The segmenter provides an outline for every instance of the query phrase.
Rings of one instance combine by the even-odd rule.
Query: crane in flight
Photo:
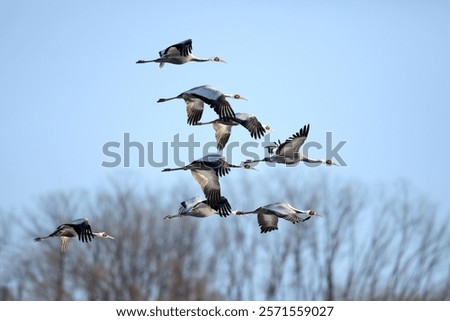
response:
[[[212,208],[207,200],[203,200],[198,196],[196,196],[191,198],[180,203],[180,206],[177,215],[168,215],[163,218],[166,219],[170,219],[179,217],[190,216],[194,217],[203,218],[208,217],[214,214],[217,214],[223,217],[229,216],[231,211],[231,206],[228,201],[223,195],[221,198],[218,206],[218,210]]]
[[[258,208],[252,211],[241,211],[239,210],[235,212],[236,215],[257,214],[258,223],[260,227],[261,233],[265,233],[273,231],[278,229],[278,218],[281,218],[293,223],[293,224],[303,222],[308,220],[314,215],[318,216],[319,214],[312,210],[301,210],[294,207],[290,204],[286,202],[274,202]],[[299,214],[309,215],[304,218],[300,217]]]
[[[222,154],[208,154],[201,158],[196,160],[185,166],[174,168],[166,168],[162,170],[164,172],[180,170],[190,170],[192,175],[200,186],[208,202],[208,205],[213,209],[217,211],[219,210],[221,202],[221,192],[219,178],[228,174],[232,168],[254,169],[251,165],[243,163],[239,165],[235,165],[228,163]]]
[[[273,131],[269,125],[264,125],[259,122],[255,115],[247,113],[235,113],[235,116],[230,118],[227,120],[216,119],[212,121],[206,122],[199,122],[193,125],[203,125],[212,124],[215,131],[215,137],[218,151],[223,150],[229,139],[231,134],[232,127],[240,125],[247,129],[249,132],[251,137],[255,139],[259,139],[265,135],[266,131]]]
[[[37,237],[33,240],[36,242],[39,242],[52,237],[60,237],[61,252],[65,253],[68,249],[69,243],[71,238],[76,237],[82,242],[89,242],[96,237],[108,239],[115,239],[111,236],[104,232],[92,232],[91,227],[87,218],[83,218],[72,221],[74,222],[63,224],[57,227],[55,231],[51,233],[47,236],[41,237]]]
[[[220,120],[227,120],[236,116],[227,98],[241,99],[245,100],[247,99],[239,94],[225,94],[218,89],[210,85],[202,85],[183,92],[176,96],[168,98],[160,98],[157,102],[159,103],[169,101],[175,99],[182,99],[186,102],[187,122],[190,125],[196,125],[200,120],[203,113],[205,103],[209,105],[219,116]]]
[[[135,62],[139,64],[154,62],[159,63],[159,67],[162,68],[165,63],[169,63],[179,65],[184,64],[191,61],[198,62],[209,62],[207,61],[221,62],[225,63],[225,61],[220,58],[216,56],[209,58],[201,58],[197,57],[192,54],[192,42],[191,38],[186,40],[172,45],[168,47],[163,50],[159,51],[159,58],[151,60],[144,60],[142,59]]]
[[[264,158],[259,160],[248,160],[244,162],[249,163],[255,163],[263,161],[270,163],[280,163],[290,165],[295,164],[301,161],[307,163],[322,163],[330,166],[332,165],[339,166],[329,159],[325,160],[321,159],[316,159],[310,158],[305,155],[299,151],[300,148],[304,143],[309,133],[310,126],[311,125],[307,124],[297,132],[283,142],[283,144],[279,139],[278,142],[274,142],[274,145],[266,146],[270,155],[270,156]]]

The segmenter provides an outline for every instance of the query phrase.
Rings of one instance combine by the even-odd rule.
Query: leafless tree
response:
[[[71,191],[49,195],[16,226],[25,235],[40,235],[71,218],[88,217],[95,230],[104,230],[115,237],[115,241],[98,239],[86,244],[72,242],[69,252],[62,255],[57,240],[35,244],[31,242],[33,237],[19,239],[14,262],[6,262],[3,271],[13,271],[6,287],[8,295],[20,300],[448,300],[450,296],[450,235],[448,225],[436,206],[413,189],[409,183],[401,182],[389,188],[368,187],[359,182],[338,180],[326,174],[314,175],[295,167],[293,174],[275,176],[263,184],[251,184],[244,176],[234,180],[224,180],[223,189],[234,209],[248,210],[275,201],[287,201],[300,208],[316,210],[323,215],[295,225],[285,221],[279,223],[279,230],[264,234],[260,233],[255,215],[221,217],[215,216],[204,219],[188,218],[166,221],[161,218],[177,210],[179,201],[191,196],[181,180],[180,186],[161,192],[146,188],[144,183],[112,181],[101,189],[93,191]]]
[[[15,219],[11,212],[7,212],[1,209],[0,210],[0,253],[3,253],[0,256],[0,300],[13,300],[14,296],[12,295],[11,291],[7,285],[11,279],[10,271],[7,271],[6,265],[14,254],[14,247],[10,245],[17,241],[15,237],[12,232],[11,226],[14,226]]]
[[[46,198],[41,205],[42,213],[31,217],[45,217],[44,221],[31,218],[32,227],[28,226],[26,230],[32,230],[35,235],[53,228],[69,218],[89,217],[94,230],[104,230],[115,237],[114,241],[96,239],[89,243],[72,242],[72,248],[65,254],[60,253],[58,241],[39,244],[40,256],[34,255],[34,263],[30,270],[28,291],[32,298],[47,300],[167,300],[220,299],[219,294],[209,289],[211,274],[207,272],[201,261],[202,243],[197,225],[188,220],[183,222],[182,231],[174,231],[172,225],[162,219],[168,208],[156,195],[146,195],[140,190],[114,182],[106,189],[90,195],[74,193],[63,193]]]

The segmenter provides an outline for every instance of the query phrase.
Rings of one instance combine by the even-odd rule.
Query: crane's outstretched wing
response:
[[[195,196],[187,200],[181,202],[180,205],[178,212],[178,215],[181,215],[187,212],[200,202],[202,201],[199,196]]]
[[[184,99],[186,103],[187,121],[188,125],[193,125],[197,124],[200,120],[202,116],[204,108],[204,102],[200,99],[199,99],[192,97],[185,97]]]
[[[223,94],[216,100],[210,100],[208,103],[208,100],[204,100],[205,102],[209,104],[212,109],[218,114],[220,119],[227,120],[235,116],[235,113],[230,104],[224,95]]]
[[[231,206],[228,201],[226,197],[221,196],[221,200],[220,201],[217,209],[214,208],[209,204],[213,209],[217,210],[218,214],[222,217],[225,217],[230,215],[231,213]]]
[[[279,142],[274,142],[273,145],[270,145],[263,147],[267,149],[268,153],[272,155],[272,154],[277,153],[277,150],[281,144],[282,144],[280,140],[277,141]]]
[[[303,218],[298,215],[304,212],[294,207],[290,204],[286,202],[275,202],[270,204],[269,204],[262,207],[263,208],[268,212],[295,224],[296,223],[304,222],[304,221],[308,220],[311,216],[304,218]]]
[[[300,148],[303,144],[307,137],[309,132],[310,124],[306,125],[302,128],[296,133],[295,133],[289,138],[284,142],[278,146],[276,150],[276,154],[282,156],[289,158],[295,157],[294,156],[294,154],[298,153]]]
[[[220,121],[216,121],[213,123],[213,127],[215,131],[215,137],[218,151],[219,150],[223,150],[230,137],[232,128],[232,127],[233,126],[222,123]]]
[[[188,56],[192,51],[192,42],[191,38],[181,42],[170,46],[165,49],[160,51],[159,54],[160,57],[167,56],[175,56],[173,55],[182,56]]]
[[[230,104],[227,100],[224,94],[219,90],[209,85],[201,86],[195,87],[186,92],[190,94],[196,98],[200,99],[211,107],[218,114],[220,119],[227,120],[231,118],[236,116]]]
[[[232,119],[247,129],[250,133],[251,137],[255,139],[259,139],[264,136],[266,130],[256,117],[255,115],[244,113],[236,113],[236,117]]]
[[[90,242],[94,236],[90,225],[87,219],[79,219],[81,220],[76,220],[74,223],[76,224],[66,224],[72,227],[76,232],[78,236],[78,239],[83,242]]]
[[[194,178],[199,184],[208,202],[209,206],[214,209],[218,209],[221,201],[221,196],[219,178],[215,173],[214,169],[191,169],[191,173]]]
[[[278,225],[277,227],[278,222],[278,218],[276,215],[259,213],[257,215],[258,224],[260,225],[261,233],[265,233],[270,232],[276,230],[278,230]]]
[[[68,249],[70,242],[70,237],[62,236],[60,238],[61,253],[66,253]]]
[[[297,209],[293,207],[293,206],[286,202],[273,202],[262,207],[265,209],[270,212],[275,214],[278,213],[286,215],[291,214],[300,213],[300,210]]]
[[[280,213],[281,215],[279,216],[286,220],[293,223],[293,224],[303,222],[304,220],[304,219],[300,217],[296,214],[295,213],[284,215],[281,213]]]
[[[190,165],[190,169],[212,169],[219,178],[228,174],[229,174],[230,170],[229,164],[228,164],[223,156],[219,154],[208,154],[203,157],[197,160],[193,161]]]

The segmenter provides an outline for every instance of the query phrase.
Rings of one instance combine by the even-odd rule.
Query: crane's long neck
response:
[[[161,171],[164,172],[172,171],[181,170],[185,170],[188,168],[184,167],[179,167],[177,168],[165,168]]]
[[[300,156],[300,160],[307,163],[326,163],[326,161],[325,160],[317,159],[308,158],[307,156],[301,155]]]
[[[36,237],[34,240],[34,242],[38,242],[42,241],[51,237],[52,236],[46,236],[42,237]]]
[[[212,120],[214,121],[202,122],[198,122],[192,125],[207,125],[215,123],[216,120]]]
[[[271,162],[273,161],[270,157],[266,157],[262,159],[252,160],[247,161],[244,163],[252,163],[267,162]]]
[[[211,61],[211,58],[201,58],[193,56],[192,55],[190,61],[199,62],[204,62]]]
[[[227,167],[232,168],[240,168],[247,169],[244,164],[240,165],[229,164]]]
[[[295,209],[295,211],[299,214],[301,214],[310,215],[311,211],[312,210],[305,210]]]
[[[161,98],[156,102],[159,103],[164,102],[172,100],[182,98],[179,96],[175,96],[173,97],[165,98]]]
[[[300,160],[303,160],[304,162],[315,163],[322,163],[327,165],[328,166],[338,166],[339,168],[339,164],[334,163],[331,159],[322,160],[320,159],[310,159],[304,156],[302,157],[304,158]]]
[[[235,213],[233,214],[238,215],[253,214],[257,213],[254,211],[243,211],[237,210],[233,212]]]
[[[166,215],[163,219],[167,220],[179,217],[181,217],[181,215],[179,214],[177,215]]]

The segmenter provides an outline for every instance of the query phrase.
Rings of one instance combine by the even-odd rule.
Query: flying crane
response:
[[[249,131],[251,137],[255,139],[259,139],[268,131],[272,131],[271,126],[261,124],[255,115],[247,113],[235,113],[235,117],[232,117],[227,120],[216,119],[212,121],[206,122],[199,122],[194,125],[203,125],[212,124],[215,131],[215,135],[218,151],[223,150],[230,137],[231,133],[232,127],[235,126],[241,125]]]
[[[199,196],[195,196],[185,201],[181,202],[177,215],[168,215],[163,218],[166,219],[171,219],[179,217],[188,216],[203,218],[208,217],[212,215],[217,214],[223,217],[229,216],[231,211],[231,206],[226,198],[222,196],[221,197],[218,207],[218,210],[212,208],[207,200],[202,200]]]
[[[219,210],[221,199],[221,194],[219,178],[228,174],[232,168],[254,169],[250,165],[243,163],[239,165],[234,165],[227,162],[223,155],[217,154],[209,154],[197,160],[196,160],[185,166],[174,168],[166,168],[162,170],[164,172],[180,170],[190,170],[193,177],[199,184],[208,202],[208,205],[215,210]],[[228,209],[227,213],[229,213]]]
[[[247,100],[239,94],[225,94],[216,88],[210,85],[202,85],[183,92],[176,96],[168,98],[160,98],[157,102],[159,103],[169,101],[175,99],[182,99],[186,102],[187,122],[190,125],[194,125],[198,123],[202,116],[204,108],[204,103],[208,104],[218,114],[220,119],[225,120],[235,117],[235,113],[230,104],[226,98],[242,99]]]
[[[307,124],[297,132],[283,142],[279,141],[274,143],[274,145],[267,146],[265,147],[271,155],[262,159],[258,160],[248,160],[244,162],[249,163],[255,163],[263,161],[270,163],[281,163],[290,165],[295,164],[301,161],[308,163],[322,163],[330,166],[332,165],[339,166],[330,160],[316,159],[310,158],[303,154],[299,150],[304,143],[309,133],[310,126],[311,125]]]
[[[91,227],[87,218],[82,218],[72,221],[74,222],[63,224],[57,227],[56,230],[47,236],[41,237],[37,237],[33,240],[36,242],[39,242],[52,237],[59,237],[60,239],[61,250],[64,254],[68,249],[69,243],[71,238],[76,237],[82,242],[89,242],[96,237],[108,239],[115,239],[109,235],[105,232],[92,232]]]
[[[293,223],[293,224],[309,220],[311,216],[318,215],[315,211],[311,210],[301,210],[294,207],[290,204],[286,202],[274,202],[258,208],[252,211],[241,211],[239,210],[235,212],[236,215],[257,214],[258,223],[260,227],[261,233],[265,233],[273,231],[278,229],[278,218],[281,218]],[[299,214],[304,214],[309,216],[304,218],[300,217]]]
[[[226,62],[220,58],[216,56],[209,58],[201,58],[197,57],[192,54],[192,42],[191,38],[186,40],[168,47],[163,50],[159,51],[159,58],[151,60],[144,60],[142,59],[135,62],[139,64],[154,62],[159,63],[159,67],[162,68],[165,63],[169,63],[179,65],[184,64],[191,61],[198,62],[205,62],[209,61],[220,62]]]

